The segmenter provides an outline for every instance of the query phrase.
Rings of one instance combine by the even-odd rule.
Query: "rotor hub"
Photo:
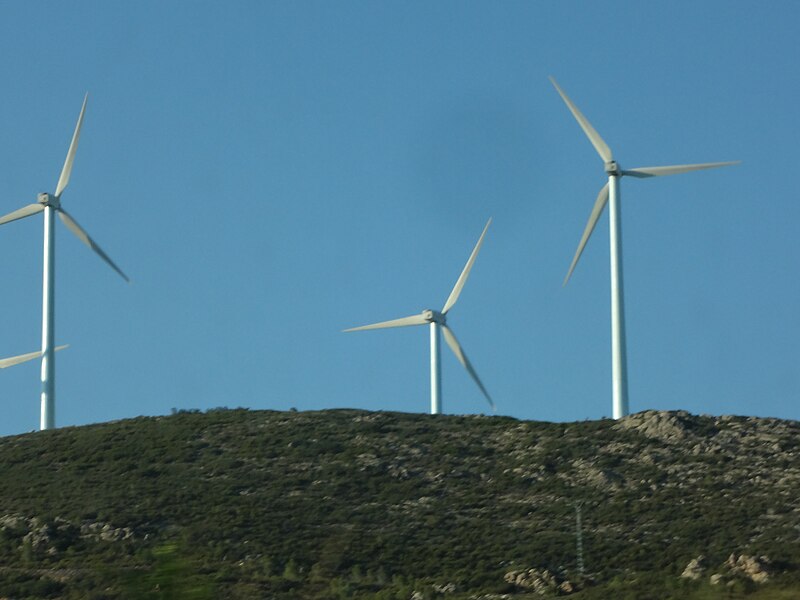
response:
[[[48,193],[40,193],[37,198],[37,202],[45,206],[49,206],[58,209],[60,206],[60,201],[58,197]]]

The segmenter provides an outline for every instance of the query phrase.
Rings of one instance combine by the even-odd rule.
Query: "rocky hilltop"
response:
[[[757,418],[694,416],[684,412],[642,412],[618,421],[547,423],[481,416],[438,416],[357,411],[281,412],[218,409],[207,413],[192,412],[0,438],[0,598],[403,598],[528,598],[560,595],[581,598],[788,598],[800,588],[800,425],[796,422]],[[576,506],[581,508],[581,557],[577,551]]]

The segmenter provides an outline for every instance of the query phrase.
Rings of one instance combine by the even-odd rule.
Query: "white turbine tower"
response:
[[[444,339],[459,361],[465,368],[485,396],[494,411],[494,403],[446,322],[447,313],[455,304],[466,282],[492,219],[490,218],[485,227],[465,266],[441,311],[428,309],[419,314],[402,318],[344,330],[345,332],[429,324],[430,334],[431,388],[431,414],[440,414],[442,410],[441,395],[440,338],[439,334],[440,330],[444,333]]]
[[[585,117],[559,86],[553,77],[549,77],[552,83],[604,162],[604,167],[608,177],[608,183],[604,185],[597,197],[581,239],[563,284],[566,285],[606,205],[609,204],[611,302],[612,348],[612,384],[613,418],[618,419],[629,414],[627,386],[627,368],[625,338],[621,234],[620,180],[624,176],[643,178],[678,174],[696,170],[713,168],[737,164],[739,161],[624,169],[614,160],[611,150]]]
[[[55,240],[54,216],[56,212],[64,223],[80,240],[94,251],[128,282],[128,278],[90,237],[87,232],[61,207],[61,195],[69,182],[88,98],[88,93],[84,100],[64,164],[54,194],[40,192],[37,203],[28,205],[0,218],[0,225],[44,211],[43,308],[41,390],[41,430],[55,428],[54,294]]]

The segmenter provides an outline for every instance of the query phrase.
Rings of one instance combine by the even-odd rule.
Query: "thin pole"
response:
[[[621,226],[621,212],[619,179],[618,175],[609,175],[610,270],[611,282],[612,378],[613,419],[619,419],[629,414],[627,383],[627,367],[624,312]]]
[[[41,400],[41,415],[40,426],[42,430],[55,428],[55,375],[54,326],[54,245],[55,228],[54,216],[55,210],[50,206],[45,206],[44,212],[43,314],[42,337]]]
[[[576,517],[576,542],[577,564],[579,575],[583,578],[585,573],[584,572],[583,552],[582,533],[581,503],[575,503]]]
[[[440,343],[439,326],[437,322],[433,321],[430,324],[431,369],[431,414],[441,414],[441,388],[440,355]]]

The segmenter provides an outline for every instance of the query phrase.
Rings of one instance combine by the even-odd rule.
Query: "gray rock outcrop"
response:
[[[693,580],[699,580],[703,575],[707,567],[706,563],[706,559],[704,555],[700,555],[689,562],[681,575],[681,578],[687,578]]]
[[[520,590],[532,592],[543,596],[556,594],[563,595],[568,595],[578,590],[577,586],[571,582],[560,577],[556,574],[547,569],[528,569],[524,570],[514,571],[507,572],[504,576],[505,581],[512,584]]]

